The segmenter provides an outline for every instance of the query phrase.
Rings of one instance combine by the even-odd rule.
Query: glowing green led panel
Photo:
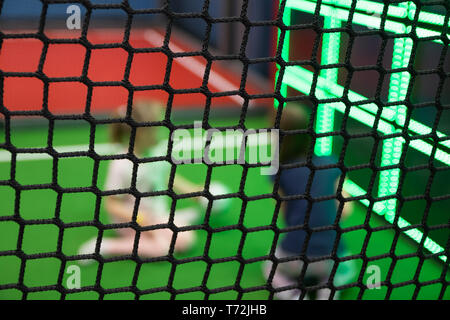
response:
[[[357,197],[364,196],[367,194],[365,190],[352,181],[347,179],[344,184],[344,189],[353,197]],[[433,254],[437,254],[445,252],[444,248],[428,237],[426,237],[424,243],[424,247]],[[424,236],[422,232],[416,228],[412,228],[404,231],[404,233],[409,237],[418,243],[422,241]],[[385,207],[380,202],[376,202],[373,207],[372,210],[379,215],[383,215]],[[402,217],[398,217],[397,225],[401,228],[407,228],[412,225]],[[370,201],[366,199],[363,199],[359,201],[367,207],[370,205]],[[447,261],[447,257],[444,255],[440,255],[438,258],[445,262]]]
[[[331,65],[339,62],[340,42],[340,34],[335,32],[336,33],[326,33],[323,35],[322,54],[322,65]],[[328,104],[322,104],[318,106],[316,121],[316,133],[325,133],[333,131],[334,123],[334,109]],[[332,151],[332,136],[328,136],[317,139],[315,146],[315,154],[323,156],[331,155]],[[338,76],[338,68],[328,68],[322,70],[321,75],[329,81],[337,84]],[[341,27],[341,21],[332,17],[325,17],[324,28],[327,29],[337,28]],[[333,98],[330,94],[328,98]]]
[[[402,131],[394,128],[405,128],[409,136],[408,148],[412,148],[450,167],[450,155],[446,149],[450,147],[450,140],[439,141],[437,149],[427,140],[415,138],[416,135],[424,135],[434,133],[440,138],[448,137],[445,133],[435,131],[431,128],[413,119],[406,122],[407,107],[401,103],[407,99],[411,76],[405,69],[410,65],[413,46],[413,34],[424,41],[430,41],[441,44],[443,35],[450,39],[447,28],[444,28],[445,17],[437,14],[422,11],[417,13],[416,5],[410,1],[394,4],[386,4],[362,0],[323,0],[319,3],[314,0],[286,0],[283,15],[283,23],[287,26],[291,26],[291,14],[293,10],[323,16],[324,20],[322,39],[321,66],[320,72],[312,72],[298,65],[279,66],[276,75],[276,86],[280,86],[280,94],[287,98],[287,90],[289,86],[305,94],[318,99],[315,126],[316,133],[325,134],[334,131],[334,112],[348,113],[349,117],[372,128],[377,123],[377,131],[386,136]],[[350,23],[399,35],[394,40],[394,48],[389,86],[388,101],[392,106],[382,108],[381,119],[376,120],[380,107],[362,95],[338,85],[338,69],[329,66],[339,63],[341,42],[339,28]],[[401,228],[406,228],[411,225],[401,217],[396,218],[397,206],[396,197],[400,176],[400,159],[405,150],[405,138],[400,136],[383,139],[378,196],[388,199],[374,203],[373,210],[384,217],[390,223],[395,223]],[[290,28],[278,32],[279,39],[278,48],[284,61],[289,63],[290,51]],[[318,137],[315,144],[315,154],[319,156],[331,155],[333,145],[333,136]],[[350,181],[345,183],[344,187],[353,197],[367,193],[354,183]],[[443,252],[443,248],[427,237],[423,245],[432,253]],[[408,229],[403,232],[420,244],[423,238],[423,233],[416,229]],[[330,102],[329,99],[340,99],[345,97],[352,105],[347,105],[342,102]],[[412,28],[411,21],[421,22],[420,27]],[[363,198],[362,203],[369,207],[369,200]],[[441,27],[442,33],[438,32],[436,26]],[[445,256],[440,256],[441,260],[446,261]]]

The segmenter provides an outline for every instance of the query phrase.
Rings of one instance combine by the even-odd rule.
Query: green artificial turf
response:
[[[211,228],[229,227],[212,233],[209,250],[205,249],[208,235],[205,230],[197,230],[197,240],[193,248],[182,254],[177,254],[176,258],[194,258],[206,255],[214,259],[235,257],[242,244],[242,259],[256,258],[256,262],[242,264],[236,259],[207,265],[205,261],[194,261],[172,265],[166,261],[147,263],[139,266],[132,260],[105,263],[100,273],[98,262],[81,266],[81,287],[101,285],[105,290],[131,286],[135,272],[139,270],[136,286],[142,290],[161,288],[158,292],[146,294],[140,299],[170,299],[172,294],[162,289],[170,283],[174,289],[184,289],[198,287],[205,283],[209,289],[233,287],[237,284],[243,288],[256,288],[242,295],[243,299],[266,299],[269,295],[268,291],[260,289],[266,282],[262,274],[262,261],[257,259],[266,256],[273,243],[274,233],[269,230],[246,233],[245,237],[241,230],[234,227],[242,220],[244,227],[250,228],[269,225],[272,221],[275,204],[274,199],[261,199],[248,202],[242,211],[243,201],[235,197],[230,208],[225,214],[212,216],[208,222]],[[35,219],[52,219],[56,213],[65,224],[94,220],[97,197],[90,191],[63,193],[59,211],[57,207],[57,193],[52,189],[25,190],[18,192],[8,186],[0,186],[0,217],[12,216],[17,205],[21,218],[35,222],[24,225],[20,248],[26,255],[55,252],[62,231],[61,251],[65,256],[75,255],[82,244],[98,234],[98,230],[91,226],[81,226],[61,229],[53,224],[41,224]],[[17,161],[14,178],[10,176],[11,162],[0,162],[0,180],[13,179],[23,185],[49,184],[55,181],[63,188],[90,187],[93,181],[94,161],[88,157],[60,158],[56,177],[53,171],[54,163],[50,160],[37,160]],[[63,264],[61,260],[54,258],[45,258],[22,260],[13,254],[0,257],[0,286],[22,282],[28,288],[56,285]],[[391,284],[413,279],[419,262],[418,257],[393,261],[390,257],[369,261],[368,265],[376,265],[380,268],[383,282],[392,267]],[[53,146],[88,144],[90,128],[84,123],[80,125],[57,123],[53,139]],[[11,142],[18,147],[45,147],[47,143],[47,131],[41,127],[24,129],[14,128],[11,133]],[[390,252],[395,233],[393,229],[370,233],[365,253],[366,257],[373,257]],[[231,165],[212,169],[212,180],[221,181],[233,192],[237,192],[242,181],[243,169],[240,165]],[[260,175],[258,168],[249,169],[243,186],[245,193],[250,196],[270,193],[272,187],[268,177]],[[10,220],[0,220],[0,251],[16,250],[21,230],[19,224]],[[361,253],[368,230],[361,228],[353,228],[344,233],[343,237],[352,255]],[[444,264],[435,260],[424,260],[418,276],[421,282],[440,279]],[[204,183],[207,171],[206,165],[179,165],[176,172],[197,183]],[[363,225],[367,214],[366,208],[356,203],[353,213],[342,223],[342,227],[347,228]],[[393,252],[397,255],[417,252],[417,246],[403,235],[398,240]],[[413,283],[392,289],[390,299],[410,299],[417,287]],[[419,288],[418,299],[437,299],[442,284],[430,284]],[[54,290],[37,291],[27,294],[27,299],[60,299],[60,293]],[[364,290],[363,299],[384,299],[388,288],[383,285],[380,289]],[[22,299],[22,293],[17,289],[0,289],[0,299]],[[239,294],[233,290],[217,290],[221,292],[210,295],[209,299],[235,299]],[[68,294],[65,299],[97,299],[99,295],[94,291]],[[101,188],[104,182],[108,161],[101,161],[96,184]],[[107,143],[106,126],[97,126],[95,143]],[[104,299],[134,299],[132,292],[119,292],[105,295]],[[354,299],[358,297],[360,288],[343,289],[341,299]],[[202,299],[205,295],[200,291],[176,295],[176,299]],[[356,259],[355,263],[356,271],[353,282],[360,276],[367,280],[368,273],[361,273],[362,259]],[[264,119],[247,119],[247,127],[265,127]],[[386,225],[379,216],[369,218],[371,227]],[[68,261],[63,272],[63,286],[68,278],[67,268],[71,265],[78,265],[78,261]],[[102,205],[100,215],[100,222],[108,223],[109,219]],[[180,200],[176,208],[191,205],[190,200]],[[106,237],[116,236],[113,230],[105,232]],[[25,270],[23,279],[19,279],[21,267]],[[444,298],[450,299],[450,292],[448,288]],[[174,270],[174,278],[170,279],[170,270]],[[223,121],[216,124],[224,125],[229,123]]]

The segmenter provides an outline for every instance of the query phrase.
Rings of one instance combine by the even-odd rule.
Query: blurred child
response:
[[[334,227],[337,216],[337,206],[338,202],[334,199],[328,200],[317,200],[309,202],[305,199],[294,199],[283,202],[282,210],[286,227],[302,227],[286,233],[282,235],[281,242],[276,249],[275,258],[293,258],[295,260],[278,264],[275,271],[272,286],[278,288],[293,285],[298,285],[302,270],[306,266],[301,259],[301,256],[304,252],[307,258],[330,257],[328,259],[308,264],[304,278],[303,285],[324,284],[328,282],[333,264],[331,257],[337,234]],[[311,141],[310,136],[306,131],[294,133],[290,130],[306,130],[308,126],[308,116],[302,106],[292,103],[288,103],[283,107],[280,123],[280,129],[285,131],[285,135],[280,134],[280,144],[279,153],[281,165],[292,164],[290,168],[280,169],[279,184],[278,192],[283,196],[310,196],[313,200],[322,197],[336,195],[337,189],[337,184],[341,174],[340,170],[336,168],[317,168],[311,171],[310,166],[321,167],[336,164],[334,157],[320,157],[312,155],[311,163],[307,161]],[[282,291],[274,296],[279,299],[298,299],[301,293],[299,289],[294,290]],[[316,291],[316,299],[328,299],[331,290],[324,289]],[[265,276],[269,277],[273,265],[270,261],[265,266],[264,270]],[[342,253],[345,249],[342,241],[340,239],[337,252]],[[308,234],[306,227],[323,229]],[[347,214],[350,209],[347,203],[343,211],[343,215]],[[275,174],[272,179],[277,179]],[[286,135],[287,131],[292,133]]]
[[[119,193],[106,198],[105,207],[112,223],[116,224],[131,222],[134,209],[138,205],[136,222],[143,227],[168,223],[170,210],[169,197],[163,196],[141,197],[139,204],[130,189],[133,175],[133,167],[137,164],[137,170],[135,186],[138,192],[150,192],[167,190],[171,167],[169,162],[163,161],[135,164],[127,159],[111,160],[108,170],[105,187],[109,191],[115,191]],[[137,158],[165,156],[167,152],[168,137],[158,137],[158,126],[137,126],[135,135],[133,152]],[[141,232],[137,251],[139,256],[148,257],[167,255],[174,235],[170,228],[160,228],[154,230]],[[117,231],[119,236],[115,238],[102,238],[100,251],[101,255],[124,255],[131,254],[134,246],[136,231],[132,228],[118,228]],[[162,106],[155,102],[139,101],[133,104],[131,117],[136,123],[140,124],[160,121],[163,110]],[[111,141],[120,146],[119,154],[127,153],[130,145],[130,139],[132,130],[131,126],[124,122],[116,122],[110,126]],[[192,224],[199,215],[196,209],[192,208],[175,211],[174,224],[178,227]],[[177,233],[176,241],[174,247],[175,251],[183,251],[188,249],[194,241],[194,231],[186,231]],[[189,193],[203,190],[202,186],[196,185],[182,178],[177,174],[174,184],[174,189],[181,193]],[[91,254],[95,252],[97,237],[82,245],[79,254]],[[116,111],[115,118],[126,118],[126,107],[121,107]]]

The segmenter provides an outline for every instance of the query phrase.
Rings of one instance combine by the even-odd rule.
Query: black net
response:
[[[3,191],[0,206],[0,270],[0,297],[30,299],[43,292],[56,299],[81,298],[177,298],[330,299],[450,298],[448,274],[450,205],[449,170],[450,62],[448,29],[450,13],[448,1],[281,1],[268,19],[256,20],[250,15],[258,5],[256,0],[241,0],[228,7],[227,15],[212,14],[212,1],[195,1],[196,12],[186,11],[180,2],[166,0],[153,7],[136,7],[133,1],[100,2],[92,1],[39,1],[40,16],[24,31],[4,27],[0,34],[3,58],[0,79],[2,87],[0,150],[3,158],[0,185]],[[269,110],[256,131],[279,130],[282,157],[279,169],[270,179],[259,172],[269,165],[251,162],[211,163],[201,155],[202,188],[180,193],[173,188],[181,165],[172,156],[176,144],[170,140],[163,154],[136,156],[137,141],[141,128],[163,128],[167,139],[180,129],[195,130],[197,124],[174,122],[174,107],[178,98],[184,96],[200,95],[204,101],[199,118],[201,130],[216,129],[220,132],[252,129],[251,114],[265,98],[276,102],[276,114]],[[57,71],[50,74],[46,61],[58,46],[77,45],[83,49],[77,76],[59,76]],[[78,6],[82,18],[78,34],[68,37],[52,35],[49,16],[55,6]],[[122,49],[124,68],[117,81],[96,80],[92,62],[98,50]],[[179,88],[173,83],[176,59],[201,58],[204,63],[199,86]],[[63,114],[52,104],[52,95],[64,84],[86,88],[81,112]],[[119,40],[100,42],[91,35],[95,14],[110,11],[120,16],[122,27]],[[35,70],[10,69],[7,63],[19,63],[21,54],[7,55],[7,44],[17,40],[38,41],[40,48]],[[135,64],[144,54],[164,56],[164,70],[157,84],[141,84],[134,81]],[[72,121],[85,123],[86,149],[58,149],[58,125]],[[122,160],[131,162],[130,187],[107,190],[104,186],[103,164]],[[163,115],[150,121],[136,121],[134,110],[143,92],[164,92]],[[124,92],[125,109],[113,116],[99,117],[95,105],[100,87]],[[139,189],[140,168],[162,162],[169,164],[166,187],[156,190]],[[166,222],[145,224],[140,221],[139,210],[143,200],[163,197],[169,202]],[[112,126],[128,128],[127,148],[120,153],[99,151],[103,128]],[[217,62],[225,66],[237,62],[241,67],[237,87],[212,91],[211,82]],[[215,100],[232,97],[238,104],[238,117],[234,125],[218,125],[210,119]],[[179,204],[199,197],[207,200],[201,221],[181,226],[176,222]],[[110,219],[104,212],[107,197],[133,196],[132,213],[127,222]],[[167,254],[141,254],[141,238],[160,229],[171,234]],[[201,23],[200,46],[194,50],[177,50],[171,40],[176,29],[188,29]],[[102,254],[102,241],[132,229],[133,246],[129,254]],[[137,22],[152,19],[152,27],[161,29],[160,45],[140,45],[132,39]],[[267,65],[266,76],[276,72],[273,91],[267,92],[249,89],[251,72]],[[225,170],[222,178],[235,187],[226,193],[211,192],[216,170],[229,166],[238,167],[232,174]],[[178,253],[177,242],[192,230],[203,242],[199,250]],[[35,108],[16,107],[36,80],[39,84],[41,103]],[[258,37],[269,49],[278,35],[277,45],[269,56],[248,52],[255,30],[264,30]],[[33,119],[46,129],[18,137],[17,119]],[[92,217],[76,219],[66,214],[80,202],[91,202]],[[215,217],[213,208],[225,199],[233,201],[231,219]],[[225,25],[230,25],[225,53],[218,54],[211,47],[221,47],[222,38],[212,35]],[[303,105],[308,123],[284,127],[284,120],[296,119],[298,107]],[[27,178],[43,171],[43,165],[49,168],[48,182],[26,183]],[[92,254],[77,251],[90,234],[96,234]],[[283,152],[304,148],[304,157],[284,162]],[[332,217],[325,222],[316,216],[337,204]],[[302,210],[302,221],[282,214],[284,210]],[[286,146],[290,137],[299,137],[309,143]],[[326,240],[327,253],[318,254],[313,247]],[[38,135],[44,137],[40,146],[26,144]],[[355,213],[346,221],[343,216],[350,205]],[[50,271],[49,282],[41,283],[38,278]],[[35,168],[27,160],[44,161],[48,162]],[[31,238],[38,250],[26,250]],[[29,80],[21,83],[18,92],[12,81]],[[68,171],[70,183],[60,183]],[[89,177],[87,182],[79,179],[85,172]],[[74,278],[80,271],[81,285]],[[155,66],[145,72],[157,73]],[[4,0],[0,14],[5,15]]]

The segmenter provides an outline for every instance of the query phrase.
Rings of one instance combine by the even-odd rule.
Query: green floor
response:
[[[25,219],[46,219],[54,217],[57,193],[47,189],[22,191],[20,195],[20,216]],[[59,160],[58,183],[63,187],[86,187],[92,184],[93,160],[88,158],[74,158]],[[95,195],[80,192],[63,195],[60,211],[60,219],[66,223],[93,220],[95,208]],[[22,249],[26,254],[54,252],[57,246],[58,228],[54,225],[25,225]],[[27,260],[23,282],[28,288],[56,284],[61,262],[53,258]],[[24,161],[18,160],[15,179],[21,184],[35,184],[50,183],[52,179],[52,162],[47,160],[32,160]],[[131,261],[105,263],[101,276],[101,287],[106,288],[119,288],[131,285],[136,265]],[[236,229],[214,233],[208,255],[212,258],[223,258],[235,256],[243,233]],[[144,264],[140,270],[137,286],[140,290],[167,286],[171,265],[166,262]],[[200,261],[177,265],[173,285],[175,289],[191,288],[201,285],[208,264]],[[87,144],[89,140],[89,126],[71,126],[56,122],[53,142],[54,146]],[[275,202],[270,199],[249,202],[245,211],[244,222],[245,227],[263,226],[271,222]],[[219,288],[234,285],[240,265],[237,261],[213,264],[207,282],[208,288]],[[11,141],[16,147],[44,147],[47,143],[47,132],[41,127],[22,128],[12,126]],[[244,258],[264,257],[271,246],[274,234],[270,231],[247,233],[242,253]],[[83,242],[97,235],[97,230],[93,227],[65,228],[62,246],[63,254],[74,256]],[[395,233],[391,230],[372,232],[366,251],[368,257],[384,254],[390,250]],[[14,256],[0,256],[0,285],[18,283],[21,264],[20,259]],[[214,169],[212,179],[221,181],[233,191],[238,191],[243,169],[239,166],[228,166]],[[0,251],[16,250],[20,225],[10,221],[0,221]],[[415,276],[419,258],[410,258],[397,261],[394,267],[391,280],[393,284],[410,280]],[[245,184],[246,195],[271,193],[270,180],[259,174],[259,169],[250,169]],[[240,284],[244,289],[264,285],[265,281],[261,272],[261,262],[245,264]],[[238,223],[242,202],[238,199],[234,199],[230,210],[227,214],[215,216],[209,221],[212,227],[231,226]],[[0,185],[0,217],[13,215],[16,197],[14,189]],[[419,282],[440,279],[444,264],[435,260],[426,260],[420,270]],[[360,253],[367,233],[364,229],[344,233],[344,238],[352,254]],[[206,175],[206,167],[202,165],[180,165],[177,172],[197,183],[202,183]],[[344,228],[363,224],[366,217],[366,208],[358,204],[351,216],[341,224]],[[98,263],[81,267],[82,286],[95,285]],[[206,232],[199,231],[196,246],[180,257],[195,257],[204,255]],[[406,236],[401,236],[395,248],[395,255],[417,252],[417,248]],[[421,287],[417,298],[426,299],[437,299],[442,285],[434,284]],[[416,286],[411,284],[393,290],[390,299],[410,299]],[[56,290],[28,293],[28,299],[57,299],[61,296]],[[364,290],[363,299],[383,299],[386,293],[386,286],[380,289]],[[379,266],[384,280],[392,263],[391,259],[386,258],[370,262]],[[0,299],[20,299],[23,293],[14,289],[0,290]],[[99,296],[95,291],[67,295],[66,299],[94,299]],[[244,294],[243,299],[267,299],[268,291],[260,290]],[[96,131],[95,143],[107,142],[107,127],[99,126]],[[0,162],[0,180],[10,179],[10,162]],[[211,295],[210,299],[233,299],[237,297],[237,291],[227,291]],[[352,288],[342,291],[342,299],[356,299],[360,289]],[[177,299],[203,299],[203,292],[194,292],[177,295]],[[134,299],[133,293],[106,294],[105,299]],[[102,187],[108,162],[104,160],[100,165],[98,185]],[[165,291],[141,297],[145,299],[168,299],[171,295]],[[264,127],[262,119],[249,119],[248,127]],[[371,227],[385,224],[378,215],[370,218]],[[107,223],[108,218],[102,206],[100,221]],[[179,207],[189,205],[189,200],[178,202]],[[445,298],[450,300],[450,289],[446,289]],[[363,261],[357,259],[358,274]],[[114,231],[108,231],[106,236],[114,236]],[[363,280],[367,279],[368,274],[363,274]],[[0,142],[6,138],[0,134]],[[68,262],[67,267],[77,262]],[[65,274],[63,284],[69,275]]]

